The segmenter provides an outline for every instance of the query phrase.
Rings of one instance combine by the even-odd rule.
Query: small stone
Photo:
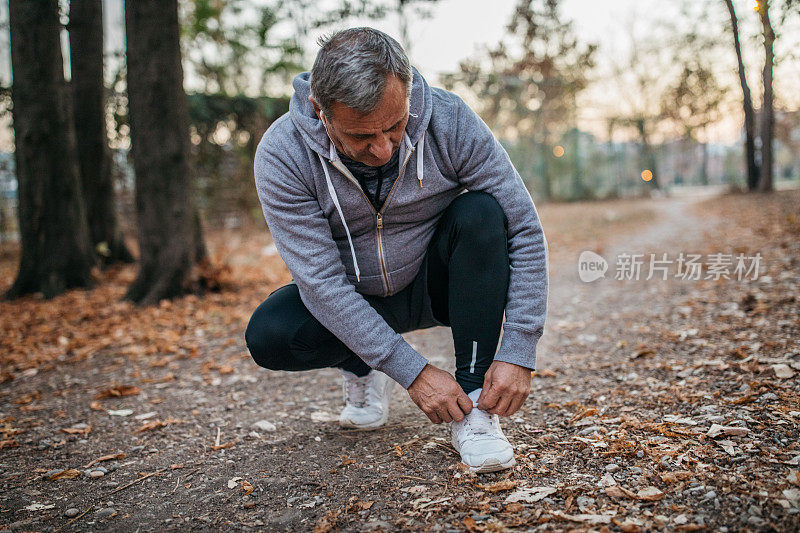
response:
[[[276,426],[272,423],[266,420],[261,420],[252,425],[257,429],[264,432],[271,432],[277,430]]]
[[[714,498],[717,496],[716,492],[712,490],[712,491],[707,492],[704,496],[704,499],[709,500]]]
[[[590,435],[596,432],[602,434],[603,434],[603,427],[601,426],[594,425],[586,428],[585,428],[579,432],[579,436],[585,436]]]
[[[80,514],[80,510],[76,508],[69,508],[64,512],[64,516],[69,517],[67,518],[72,518]]]
[[[641,474],[642,472],[642,468],[633,466],[628,468],[629,472],[630,472],[633,474]]]
[[[687,524],[689,520],[687,516],[684,514],[680,514],[674,518],[674,524],[679,525]]]
[[[105,467],[101,466],[99,466],[94,469],[97,471],[99,471],[103,473],[104,474],[108,473],[108,471]]]
[[[134,446],[130,448],[131,453],[135,453],[144,450],[144,446],[140,445],[136,445],[138,446]]]
[[[639,458],[643,458],[644,456],[644,452],[642,450],[638,450],[636,453],[636,457]]]
[[[612,463],[613,464],[606,465],[605,470],[612,473],[618,471],[620,468],[620,466]]]
[[[110,508],[105,508],[98,511],[97,512],[95,516],[99,518],[105,518],[114,516],[117,512],[114,508],[108,507]]]
[[[92,478],[97,478],[102,477],[106,474],[103,472],[98,470],[94,470],[89,473],[89,477]]]

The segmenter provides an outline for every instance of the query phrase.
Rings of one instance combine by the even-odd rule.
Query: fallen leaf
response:
[[[637,495],[631,491],[619,485],[615,485],[605,488],[605,493],[609,496],[613,498],[618,498],[637,499]]]
[[[395,445],[394,448],[394,454],[398,457],[402,457],[403,453],[403,451],[400,445]]]
[[[139,387],[131,385],[122,385],[103,390],[95,395],[95,399],[97,400],[109,398],[137,395],[141,393],[141,389]]]
[[[241,483],[241,487],[244,491],[245,495],[247,495],[251,494],[254,490],[254,488],[252,484],[245,480],[244,479]]]
[[[340,456],[342,462],[342,466],[346,466],[354,463],[355,461],[349,457],[345,455],[339,455],[339,458]]]
[[[239,477],[235,477],[233,478],[232,478],[227,481],[227,485],[229,489],[233,489],[239,486],[239,480],[240,482],[243,478]]]
[[[234,367],[231,365],[223,365],[219,367],[218,372],[221,374],[230,374],[234,372]]]
[[[557,492],[557,489],[549,487],[533,487],[529,488],[523,488],[516,491],[511,494],[505,499],[505,503],[519,502],[522,503],[534,503],[545,498],[546,497]]]
[[[551,378],[556,377],[556,372],[550,369],[544,369],[542,370],[537,370],[533,372],[532,371],[532,376],[536,378],[544,378],[548,377]]]
[[[328,533],[335,528],[338,521],[339,514],[339,510],[330,510],[323,516],[318,520],[314,528],[314,533]]]
[[[139,428],[135,431],[138,433],[164,427],[168,425],[180,423],[181,421],[173,418],[169,418],[163,421],[159,419],[149,421],[145,423]]]
[[[654,501],[662,499],[664,497],[664,493],[660,490],[653,486],[649,486],[642,489],[637,492],[636,497],[641,500],[648,501]]]
[[[102,411],[105,410],[105,409],[99,401],[92,401],[90,404],[90,409],[98,411]]]
[[[478,526],[474,519],[470,516],[467,516],[463,521],[464,526],[469,533],[476,533],[485,531],[487,529],[483,526]]]
[[[518,513],[524,510],[524,506],[518,502],[513,502],[504,506],[502,513]]]
[[[676,471],[664,473],[660,476],[663,482],[670,484],[690,478],[694,476],[694,473],[689,471]]]
[[[370,509],[375,502],[373,501],[359,501],[355,503],[355,505],[359,510],[365,510]]]
[[[67,428],[62,428],[60,431],[67,434],[81,434],[88,435],[92,428],[92,425],[88,425],[84,428],[77,428],[73,427]]]
[[[612,523],[616,525],[625,533],[639,533],[642,531],[642,527],[638,524],[632,521],[628,520],[622,522],[616,519],[612,519]]]
[[[27,506],[23,509],[30,511],[37,511],[51,509],[55,508],[55,504],[48,504],[34,503],[32,504]]]
[[[562,519],[575,522],[586,523],[593,525],[598,524],[606,524],[610,523],[615,514],[568,514],[558,510],[554,511],[550,511],[550,514]]]
[[[513,480],[508,479],[487,485],[479,485],[480,489],[486,492],[494,493],[502,491],[511,490],[517,486],[517,482]]]
[[[598,410],[595,408],[588,408],[581,412],[576,414],[570,419],[569,423],[573,423],[584,418],[598,414]]]
[[[73,479],[81,475],[81,471],[76,469],[65,469],[50,476],[47,478],[51,481],[54,481],[66,479]]]
[[[134,411],[131,409],[122,409],[120,410],[108,410],[107,413],[112,416],[116,416],[125,417],[131,415]]]
[[[738,426],[724,426],[713,423],[711,427],[706,434],[707,437],[715,438],[722,435],[737,436],[743,436],[747,435],[750,431],[749,429],[744,427]]]
[[[210,448],[215,451],[223,449],[230,448],[234,446],[236,442],[236,440],[222,444],[216,445],[211,445]]]
[[[111,460],[125,458],[126,454],[121,452],[120,453],[105,455],[95,459],[90,462],[83,467],[88,468],[97,463]]]

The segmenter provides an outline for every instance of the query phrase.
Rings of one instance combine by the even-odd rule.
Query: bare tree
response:
[[[64,76],[64,67],[60,43],[60,25],[57,0],[10,0],[10,19],[13,84],[12,90],[16,168],[19,187],[18,211],[21,239],[21,257],[17,278],[5,296],[11,298],[40,291],[46,297],[52,297],[70,288],[91,286],[90,272],[94,262],[80,186],[70,94]]]
[[[177,0],[140,0],[126,2],[125,11],[126,22],[128,86],[132,151],[136,180],[136,202],[141,256],[138,276],[129,289],[125,297],[141,304],[149,304],[199,289],[198,281],[193,274],[193,268],[203,257],[205,253],[199,219],[193,199],[193,171],[190,164],[189,139],[189,117],[183,82],[179,36]]]
[[[747,171],[747,184],[749,190],[755,190],[758,185],[760,170],[756,157],[755,140],[756,136],[755,125],[755,116],[750,89],[747,80],[745,66],[743,61],[740,41],[738,20],[732,0],[724,0],[730,16],[734,48],[737,56],[738,76],[743,95],[743,102],[745,137],[745,159]]]
[[[70,36],[70,51],[75,125],[81,181],[91,240],[96,250],[106,264],[117,262],[133,263],[134,259],[126,246],[120,230],[115,207],[111,153],[107,143],[103,70],[103,13],[102,0],[71,0],[68,29]]]
[[[773,78],[775,33],[770,18],[770,0],[758,0],[757,8],[762,27],[764,46],[765,59],[762,76],[763,90],[760,123],[761,153],[761,171],[758,183],[758,190],[762,192],[771,191],[773,187],[773,146],[775,122],[774,110]]]

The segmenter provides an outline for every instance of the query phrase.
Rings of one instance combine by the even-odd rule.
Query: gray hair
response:
[[[326,114],[330,115],[330,110],[335,101],[364,113],[369,113],[376,109],[383,94],[388,75],[396,75],[406,88],[407,96],[411,96],[412,72],[408,58],[401,45],[394,39],[381,31],[367,27],[359,27],[340,31],[319,40],[320,48],[311,71],[310,81],[312,97]]]

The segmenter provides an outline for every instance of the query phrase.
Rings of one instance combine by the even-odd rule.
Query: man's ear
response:
[[[317,102],[313,99],[313,96],[309,95],[308,99],[311,102],[315,112],[318,117],[319,119],[320,117],[321,109]]]

